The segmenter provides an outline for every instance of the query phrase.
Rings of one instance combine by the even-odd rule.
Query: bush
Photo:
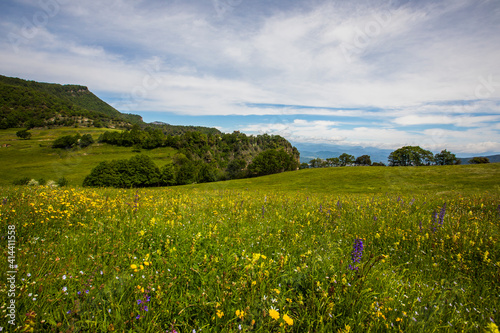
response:
[[[80,139],[80,135],[78,134],[74,136],[70,135],[60,137],[54,141],[52,147],[55,148],[60,148],[69,149],[76,145],[77,144],[79,139]]]
[[[137,155],[127,160],[115,160],[108,162],[102,162],[98,164],[84,180],[83,186],[88,187],[117,187],[121,188],[142,187],[159,186],[161,183],[161,173],[159,169],[149,157],[145,155]]]
[[[43,178],[40,178],[38,181],[39,185],[43,185],[42,186],[46,185],[47,181]]]
[[[95,142],[90,134],[84,134],[80,139],[80,140],[79,144],[81,148],[84,148],[89,146]]]
[[[22,139],[23,139],[27,140],[31,138],[32,134],[26,129],[22,130],[21,130],[17,132],[16,131],[16,136]]]
[[[24,177],[13,181],[13,185],[27,185],[30,181],[31,179],[28,177]]]
[[[33,179],[31,179],[28,183],[27,185],[30,186],[38,186],[39,184],[37,180]]]
[[[63,187],[68,185],[69,182],[68,181],[65,177],[61,177],[57,182],[57,184],[59,187]]]

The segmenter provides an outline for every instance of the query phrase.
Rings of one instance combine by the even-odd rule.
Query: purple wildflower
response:
[[[441,209],[439,215],[439,225],[443,225],[444,218],[446,210],[446,202]]]
[[[138,299],[137,302],[138,305],[142,304],[142,300]]]
[[[351,253],[351,259],[353,263],[354,264],[358,263],[362,260],[361,259],[363,252],[363,248],[364,248],[362,239],[358,238],[354,240],[353,249]],[[354,265],[349,265],[349,269],[352,270],[358,270],[358,267]]]
[[[144,305],[146,306],[143,306],[142,310],[148,312],[148,306]]]
[[[141,316],[139,314],[134,318],[139,319],[140,319]]]

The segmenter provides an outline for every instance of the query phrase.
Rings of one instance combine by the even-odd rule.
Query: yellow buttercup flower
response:
[[[133,264],[129,267],[132,269],[137,269],[137,265]]]
[[[293,319],[291,318],[286,314],[284,316],[283,314],[283,319],[286,323],[287,325],[292,326],[293,324]]]
[[[273,319],[278,320],[280,317],[279,312],[274,309],[270,309],[269,312],[269,314]]]

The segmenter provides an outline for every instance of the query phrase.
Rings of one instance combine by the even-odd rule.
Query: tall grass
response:
[[[315,194],[306,191],[248,190],[203,190],[191,188],[126,190],[32,187],[26,188],[0,188],[1,236],[4,245],[9,225],[16,226],[17,295],[16,300],[16,326],[18,331],[163,332],[374,332],[385,331],[408,332],[475,332],[497,327],[500,293],[499,197],[497,193],[445,194]],[[2,280],[0,301],[4,310],[8,302],[6,281]],[[6,331],[15,331],[2,317],[0,324]],[[8,271],[5,259],[1,270]]]

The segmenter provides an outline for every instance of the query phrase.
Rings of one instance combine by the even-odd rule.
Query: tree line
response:
[[[389,166],[414,166],[437,165],[456,165],[461,164],[461,160],[456,157],[456,155],[445,149],[440,152],[435,154],[418,146],[404,146],[390,153],[388,160]],[[352,155],[344,153],[338,157],[324,159],[318,158],[312,160],[308,163],[302,163],[300,168],[307,168],[350,166],[354,165],[359,166],[384,166],[384,163],[372,163],[369,155],[363,155],[357,158]],[[468,161],[471,164],[489,163],[489,159],[486,157],[474,157]]]
[[[83,187],[106,187],[129,188],[183,185],[195,183],[215,182],[221,180],[265,175],[287,171],[296,170],[296,162],[293,156],[281,149],[268,149],[258,154],[251,162],[248,167],[239,160],[231,161],[225,173],[213,164],[204,162],[200,160],[191,160],[181,153],[175,156],[173,163],[169,163],[160,168],[156,165],[152,159],[146,155],[138,154],[127,160],[119,160],[107,161],[99,163],[84,180]]]

